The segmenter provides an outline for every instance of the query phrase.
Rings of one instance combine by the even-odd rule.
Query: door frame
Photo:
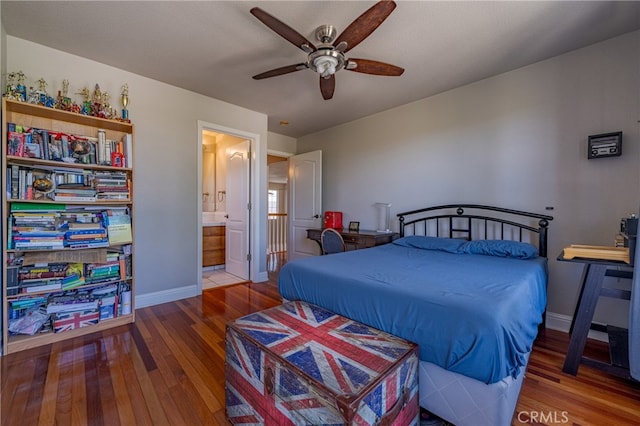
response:
[[[249,140],[252,152],[249,165],[250,169],[249,199],[251,204],[247,234],[249,240],[248,249],[252,259],[249,265],[249,279],[254,282],[262,282],[268,279],[266,267],[261,272],[260,265],[261,259],[264,257],[266,264],[266,253],[263,257],[259,256],[260,250],[266,252],[266,237],[261,239],[259,233],[266,233],[266,224],[262,227],[259,218],[262,208],[259,188],[265,179],[260,177],[266,173],[261,165],[260,155],[264,156],[264,160],[266,164],[266,154],[259,154],[265,152],[261,148],[262,142],[259,134],[231,128],[214,123],[198,120],[197,124],[198,128],[197,171],[197,216],[195,221],[197,228],[197,286],[196,291],[199,295],[202,291],[202,196],[202,134],[204,130],[230,135]]]

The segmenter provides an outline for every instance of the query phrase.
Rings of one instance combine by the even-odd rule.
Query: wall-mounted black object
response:
[[[588,159],[601,158],[605,157],[620,156],[622,152],[622,131],[588,136]]]

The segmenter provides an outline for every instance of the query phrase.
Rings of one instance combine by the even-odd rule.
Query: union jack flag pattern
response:
[[[99,320],[99,312],[96,310],[90,310],[88,311],[80,311],[60,313],[56,314],[54,321],[54,332],[57,333],[71,330],[95,324],[97,324]]]
[[[227,324],[226,343],[226,413],[229,420],[236,425],[372,425],[376,424],[397,425],[418,425],[417,345],[303,301],[294,301],[260,312],[251,314]]]

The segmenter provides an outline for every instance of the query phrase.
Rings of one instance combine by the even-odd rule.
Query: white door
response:
[[[249,205],[250,161],[250,141],[247,140],[226,148],[226,163],[227,167],[226,186],[226,208],[227,212],[226,229],[226,250],[225,267],[226,271],[244,280],[249,280],[249,234],[248,230],[250,209]]]
[[[320,254],[319,244],[307,238],[306,230],[310,228],[320,228],[322,224],[322,151],[313,151],[311,152],[289,157],[289,220],[288,259],[291,260],[302,257],[313,256]]]

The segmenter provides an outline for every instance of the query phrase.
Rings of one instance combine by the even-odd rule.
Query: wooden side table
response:
[[[389,243],[400,236],[398,233],[390,232],[381,232],[370,230],[361,230],[358,232],[351,232],[346,229],[337,230],[341,234],[346,245],[355,249],[359,249],[368,248]],[[323,229],[317,228],[307,229],[307,238],[316,241],[322,252],[321,235]]]
[[[580,263],[584,265],[579,295],[571,325],[569,346],[563,367],[563,372],[576,376],[580,363],[594,367],[624,378],[631,379],[628,367],[628,348],[626,365],[622,362],[605,363],[583,356],[583,353],[589,330],[593,328],[606,332],[608,327],[603,328],[592,325],[593,315],[600,296],[621,299],[630,300],[631,291],[617,289],[603,286],[605,277],[632,279],[633,268],[624,262],[581,258],[565,259],[564,252],[557,257],[557,261]]]

